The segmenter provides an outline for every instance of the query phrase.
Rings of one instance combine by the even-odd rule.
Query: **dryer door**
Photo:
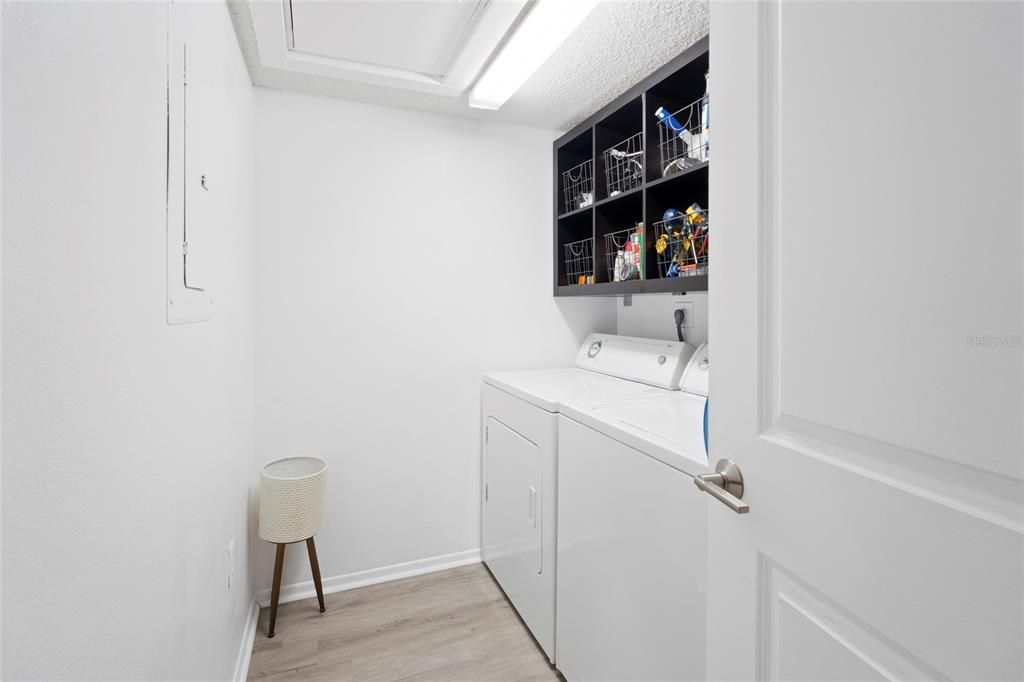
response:
[[[518,554],[535,573],[542,573],[542,520],[541,452],[537,445],[490,416],[486,424],[485,454],[488,473],[485,510],[486,544],[485,550],[488,561],[508,561]]]

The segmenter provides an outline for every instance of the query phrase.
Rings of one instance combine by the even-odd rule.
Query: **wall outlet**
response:
[[[227,586],[229,590],[232,587],[235,575],[234,540],[229,540],[227,547]]]
[[[693,302],[684,302],[680,301],[674,303],[673,310],[683,309],[685,313],[684,319],[682,324],[683,328],[693,328]]]

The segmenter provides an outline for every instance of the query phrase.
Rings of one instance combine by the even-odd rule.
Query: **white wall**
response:
[[[617,300],[617,319],[618,333],[623,335],[672,340],[677,338],[674,316],[674,310],[680,305],[689,304],[691,311],[687,319],[693,326],[683,329],[685,340],[695,346],[708,340],[708,293],[691,293],[686,295],[664,294],[651,294],[632,297],[632,306],[623,306],[622,299]]]
[[[3,557],[3,514],[2,476],[3,448],[2,428],[3,422],[2,415],[3,411],[2,348],[3,329],[2,324],[2,305],[0,305],[0,633],[3,633],[3,611],[2,607],[3,583],[2,575]],[[2,112],[3,56],[3,13],[0,9],[0,132],[3,128],[2,123],[3,116]],[[0,207],[3,207],[3,166],[2,161],[3,153],[2,134],[0,134]],[[2,241],[3,211],[0,209],[0,301],[2,301]],[[0,679],[3,679],[3,647],[2,634],[0,634]]]
[[[324,577],[479,548],[479,387],[484,370],[568,365],[584,336],[592,330],[615,331],[614,300],[554,300],[551,294],[551,131],[496,125],[368,105],[257,89],[257,449],[263,461],[298,453],[323,457],[330,465],[326,522],[317,542]],[[286,562],[285,584],[310,580],[304,548],[294,545]],[[256,554],[260,587],[268,587],[273,563],[272,546],[262,542]]]
[[[223,84],[221,139],[229,153],[218,189],[234,203],[231,218],[216,232],[215,319],[209,323],[170,327],[165,323],[165,173],[166,3],[23,2],[3,4],[3,404],[4,675],[11,679],[225,679],[232,673],[251,594],[246,568],[248,488],[253,479],[252,91],[223,2],[209,4],[208,38],[220,47]],[[226,587],[226,542],[233,537],[240,557],[235,588]]]

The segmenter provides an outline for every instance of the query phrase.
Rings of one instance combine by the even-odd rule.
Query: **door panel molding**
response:
[[[779,350],[781,326],[779,296],[779,273],[781,196],[778,188],[781,177],[781,133],[779,107],[781,96],[780,54],[781,40],[779,15],[781,8],[779,0],[768,0],[759,6],[760,39],[759,118],[761,124],[759,158],[759,201],[762,224],[758,232],[759,273],[758,324],[761,338],[758,375],[759,416],[762,432],[771,428],[779,415],[781,367]]]
[[[782,411],[782,318],[781,289],[783,221],[783,199],[781,186],[783,176],[782,87],[782,1],[768,0],[759,5],[759,119],[761,128],[758,148],[760,225],[757,231],[758,267],[758,322],[760,345],[757,370],[759,437],[775,445],[838,466],[846,470],[1024,534],[1024,479],[961,462],[938,454],[858,434]]]
[[[821,653],[805,646],[797,651],[783,651],[784,638],[791,633],[785,631],[784,618],[792,624],[797,617],[848,654],[857,662],[887,680],[945,680],[949,679],[886,636],[763,554],[759,553],[759,595],[760,611],[757,656],[758,679],[769,680],[791,679],[794,671],[781,669],[787,656],[804,657]],[[852,679],[864,677],[856,674]]]
[[[1021,501],[1024,497],[1024,482],[1016,479],[934,456],[929,453],[914,450],[784,414],[776,419],[774,425],[761,433],[760,437],[776,446],[826,462],[832,465],[1019,533],[1024,534],[1024,519],[1021,515]]]

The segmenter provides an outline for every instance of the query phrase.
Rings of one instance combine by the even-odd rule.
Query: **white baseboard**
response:
[[[328,594],[409,577],[425,574],[481,562],[481,552],[480,548],[433,557],[326,578],[322,580],[324,593]],[[316,594],[312,580],[281,587],[279,603],[286,603],[312,597]],[[271,589],[258,591],[255,597],[261,607],[267,607],[270,603]]]
[[[254,594],[250,606],[242,636],[233,677],[234,682],[244,682],[247,678],[259,618],[260,606]]]

